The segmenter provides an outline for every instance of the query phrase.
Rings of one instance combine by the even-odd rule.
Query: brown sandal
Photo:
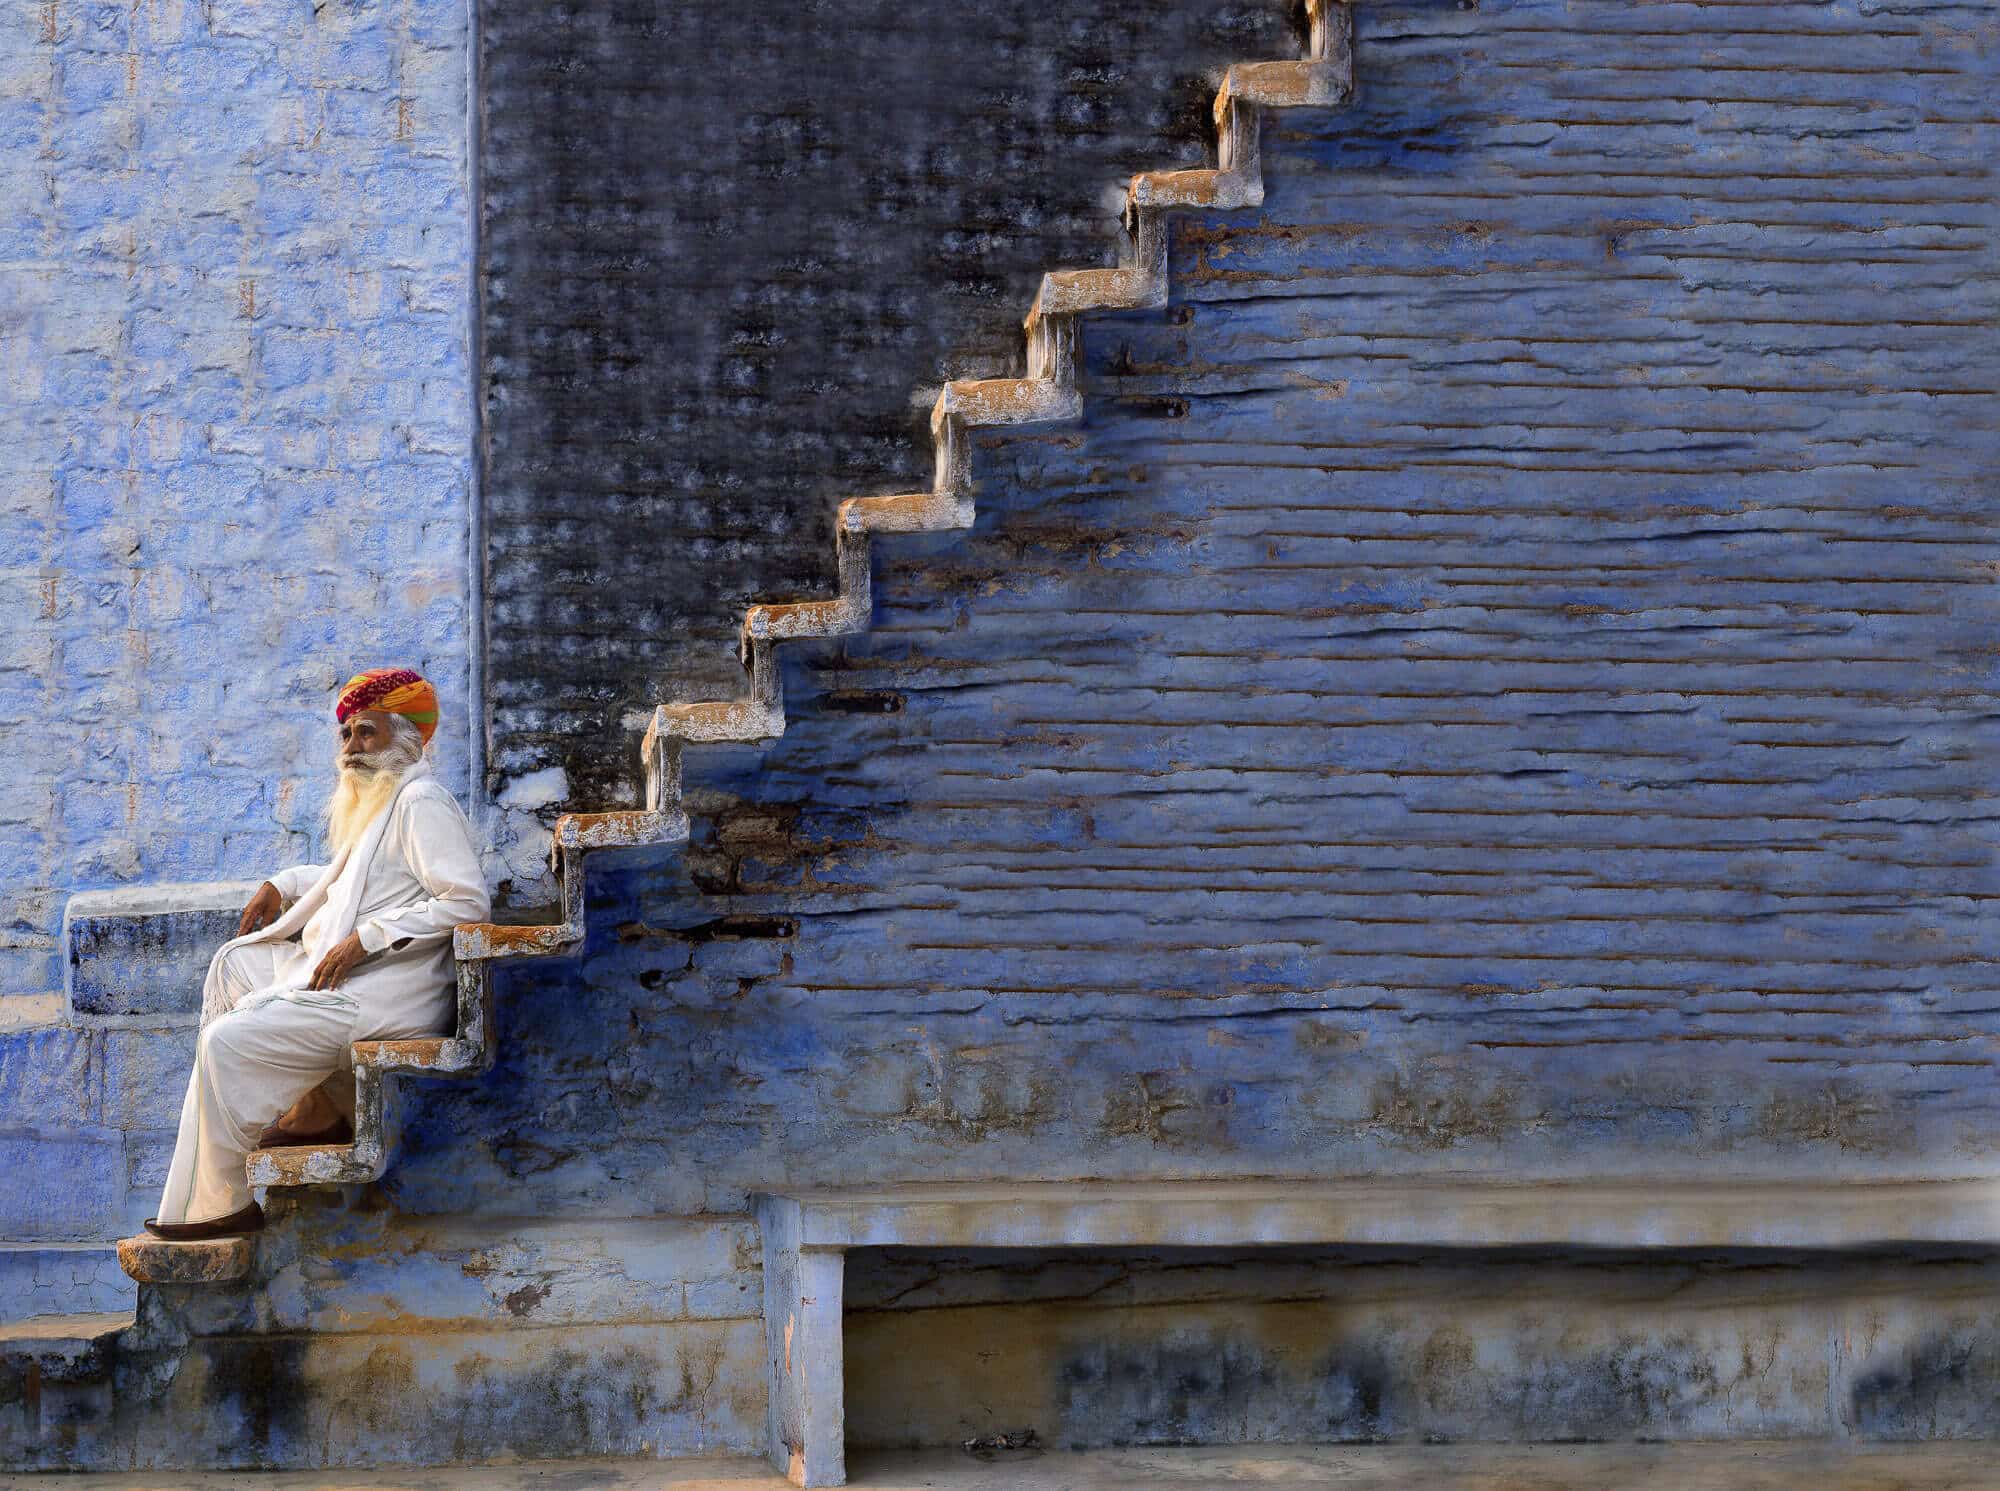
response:
[[[303,1133],[286,1129],[276,1121],[263,1130],[255,1147],[260,1150],[287,1147],[301,1147],[346,1144],[353,1141],[352,1127],[344,1117],[336,1117],[334,1123],[324,1130]]]
[[[265,1219],[259,1204],[253,1200],[248,1206],[225,1217],[203,1222],[161,1223],[152,1217],[144,1221],[144,1228],[156,1237],[170,1241],[200,1241],[247,1234],[263,1230]]]

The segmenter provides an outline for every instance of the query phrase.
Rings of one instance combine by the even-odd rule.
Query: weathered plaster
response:
[[[1094,319],[1083,337],[1084,424],[979,444],[979,527],[883,545],[869,634],[786,653],[787,733],[766,744],[689,751],[690,847],[593,860],[581,959],[511,967],[498,984],[499,1063],[478,1082],[406,1086],[398,1151],[380,1185],[280,1201],[247,1287],[161,1295],[122,1372],[178,1375],[47,1458],[155,1463],[196,1448],[240,1464],[450,1457],[461,1422],[510,1453],[763,1449],[765,1336],[745,1205],[753,1190],[930,1179],[1501,1174],[1992,1175],[1990,701],[1992,388],[1991,19],[1948,3],[1629,7],[1495,1],[1364,8],[1360,107],[1266,127],[1264,216],[1190,215],[1172,237],[1172,303]],[[908,1362],[928,1400],[880,1414],[885,1438],[939,1432],[946,1372],[986,1377],[1080,1434],[1278,1432],[1295,1412],[1350,1432],[1794,1432],[1822,1382],[1815,1432],[1889,1437],[1991,1433],[1994,1293],[1984,1257],[1626,1261],[1619,1287],[1580,1293],[1574,1334],[1473,1264],[1368,1263],[1385,1294],[1351,1311],[1323,1298],[1285,1319],[1286,1273],[1250,1259],[1202,1263],[1244,1287],[1225,1309],[1193,1290],[1050,1324],[1053,1349],[956,1296],[935,1307],[1010,1344],[992,1363]],[[1682,1318],[1660,1280],[1694,1267],[1713,1310]],[[1431,1278],[1459,1288],[1462,1339],[1425,1303]],[[1276,1392],[1249,1425],[1242,1386],[1269,1375]],[[923,1326],[882,1319],[882,1362]]]
[[[0,805],[0,996],[44,996],[63,987],[58,936],[65,897],[79,888],[259,876],[307,856],[331,748],[325,719],[333,688],[354,669],[386,658],[426,669],[462,720],[466,687],[466,520],[470,464],[465,90],[467,13],[459,0],[283,0],[254,6],[55,0],[11,7],[0,32],[0,183],[9,204],[0,252],[0,717],[10,761]],[[464,782],[464,730],[440,737],[440,769]]]

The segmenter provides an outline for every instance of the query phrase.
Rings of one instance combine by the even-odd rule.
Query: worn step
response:
[[[40,1315],[0,1325],[0,1385],[11,1379],[37,1393],[42,1383],[83,1380],[106,1376],[112,1363],[117,1335],[137,1323],[133,1310]]]
[[[687,822],[684,815],[672,812],[641,810],[617,810],[603,812],[566,814],[559,818],[554,833],[557,848],[566,853],[603,848],[639,846],[683,841],[687,836]]]
[[[861,631],[870,616],[865,607],[846,595],[832,599],[755,605],[747,611],[745,625],[750,635],[760,639],[772,640],[843,635]]]
[[[1261,178],[1240,172],[1211,169],[1142,172],[1130,179],[1129,204],[1134,209],[1185,208],[1228,210],[1261,204],[1263,192]]]
[[[1219,118],[1233,102],[1251,103],[1269,107],[1331,107],[1346,103],[1352,94],[1352,68],[1344,58],[1337,61],[1276,61],[1236,64],[1229,68],[1215,105]]]
[[[754,698],[660,705],[654,715],[654,731],[688,742],[748,742],[775,737],[783,733],[783,713]]]
[[[341,1145],[292,1146],[254,1151],[247,1159],[246,1168],[251,1185],[277,1188],[366,1184],[380,1178],[383,1170],[380,1138],[357,1131],[357,1143]]]
[[[357,1041],[351,1047],[353,1064],[356,1069],[367,1068],[386,1073],[450,1076],[476,1071],[483,1063],[486,1053],[481,1045],[453,1037],[429,1037],[392,1040]]]
[[[1164,304],[1167,285],[1148,269],[1130,267],[1053,271],[1046,273],[1028,319],[1030,326],[1040,317],[1075,314],[1096,309],[1131,309]]]
[[[839,506],[839,523],[842,529],[856,533],[945,531],[970,528],[974,520],[973,504],[968,500],[952,493],[925,492],[846,499]]]
[[[569,922],[524,924],[462,923],[454,931],[454,956],[460,962],[546,956],[561,952],[581,940],[582,930]]]
[[[141,1283],[198,1285],[225,1282],[248,1275],[254,1256],[254,1235],[195,1242],[173,1242],[143,1234],[121,1240],[117,1246],[119,1264],[126,1274]]]
[[[956,380],[946,384],[933,409],[932,424],[935,431],[947,418],[956,418],[971,427],[1073,421],[1081,415],[1081,395],[1074,387],[1048,379],[1005,378],[1001,379]]]

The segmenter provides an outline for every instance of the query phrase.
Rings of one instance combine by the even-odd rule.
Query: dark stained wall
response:
[[[1110,262],[1118,183],[1135,169],[1201,161],[1214,136],[1207,105],[1228,61],[1297,56],[1301,42],[1288,0],[1161,0],[1138,7],[1091,0],[1004,0],[926,9],[900,0],[816,0],[776,7],[721,0],[598,0],[554,7],[496,0],[484,7],[484,264],[488,685],[495,780],[560,764],[574,807],[615,805],[636,791],[636,736],[622,720],[656,701],[738,690],[730,637],[750,599],[831,591],[833,504],[845,496],[916,489],[929,481],[928,400],[945,378],[1019,371],[1022,320],[1042,269]]]

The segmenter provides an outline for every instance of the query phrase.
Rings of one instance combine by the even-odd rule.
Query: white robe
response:
[[[209,1221],[243,1209],[251,1199],[244,1161],[262,1129],[315,1086],[350,1068],[353,1041],[450,1034],[455,1022],[455,978],[451,934],[456,925],[488,919],[490,903],[469,824],[452,795],[421,760],[406,771],[391,802],[329,866],[298,866],[270,878],[288,906],[271,925],[224,944],[211,962],[203,989],[202,1027],[157,1221]],[[311,991],[305,987],[320,959],[352,931],[370,955],[337,988]]]

